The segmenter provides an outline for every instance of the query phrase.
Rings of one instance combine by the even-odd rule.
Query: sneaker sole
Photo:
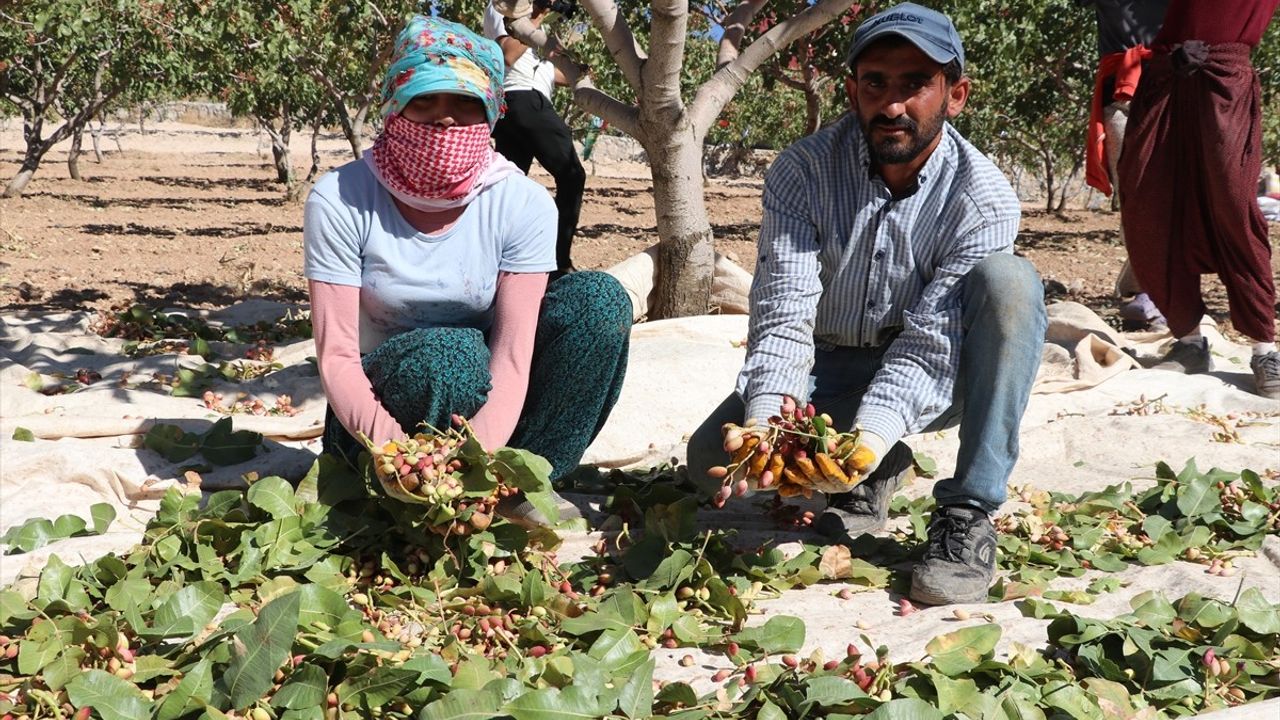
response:
[[[821,514],[814,525],[814,529],[823,536],[834,540],[841,540],[846,538],[855,539],[861,535],[874,533],[884,529],[887,524],[887,519],[879,522],[860,531],[856,536],[847,530],[839,516],[827,510]]]
[[[908,594],[911,600],[925,604],[937,606],[942,605],[986,602],[988,598],[989,588],[969,595],[953,596],[944,596],[917,589],[913,585]]]

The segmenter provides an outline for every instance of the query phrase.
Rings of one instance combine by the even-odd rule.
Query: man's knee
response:
[[[1033,265],[1025,259],[1009,254],[994,254],[979,262],[965,277],[964,300],[967,316],[973,309],[980,309],[985,314],[989,313],[1014,326],[1025,326],[1029,321],[1043,326],[1045,313],[1043,284]]]

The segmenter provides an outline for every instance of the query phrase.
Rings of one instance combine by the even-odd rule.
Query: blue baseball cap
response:
[[[952,22],[947,16],[932,9],[910,2],[894,6],[867,19],[856,30],[846,62],[851,68],[859,54],[875,41],[888,35],[899,35],[909,41],[934,61],[944,65],[954,60],[964,69],[964,53],[961,39]]]

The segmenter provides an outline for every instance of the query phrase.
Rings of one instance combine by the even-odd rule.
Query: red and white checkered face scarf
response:
[[[396,113],[388,117],[366,160],[383,186],[404,203],[419,210],[434,211],[465,205],[486,188],[509,174],[513,166],[494,152],[490,144],[490,128],[486,123],[458,126],[444,126],[413,122]]]

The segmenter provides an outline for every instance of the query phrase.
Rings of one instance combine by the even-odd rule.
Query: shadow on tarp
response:
[[[133,294],[128,303],[157,307],[206,305],[223,307],[251,300],[260,299],[288,303],[305,303],[310,299],[305,285],[300,284],[296,287],[273,283],[265,287],[255,288],[255,296],[246,296],[242,289],[223,284],[178,282],[168,285],[127,281],[110,284],[128,289]],[[0,305],[0,312],[29,311],[83,311],[89,303],[109,298],[106,293],[93,289],[60,289],[50,294],[36,283],[29,283],[18,290],[18,301]],[[282,232],[292,229],[284,226],[273,227],[271,232]]]
[[[149,477],[183,481],[188,470],[199,475],[199,488],[204,492],[247,487],[246,474],[254,473],[258,479],[278,475],[296,486],[309,470],[318,457],[317,451],[291,444],[286,444],[267,438],[262,439],[252,457],[236,464],[218,465],[212,462],[200,451],[183,460],[171,461],[158,451],[145,446],[144,435],[139,438],[137,447],[130,449],[136,453],[139,463]],[[171,425],[198,436],[206,435],[212,428],[215,421],[189,418],[156,418],[147,421],[152,425]]]

